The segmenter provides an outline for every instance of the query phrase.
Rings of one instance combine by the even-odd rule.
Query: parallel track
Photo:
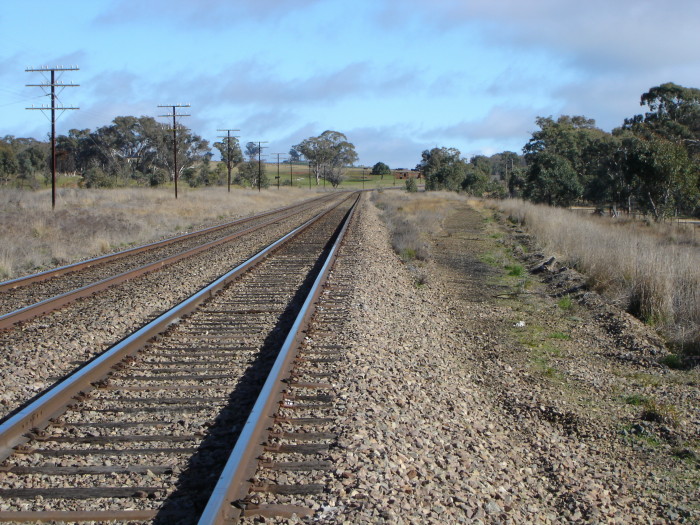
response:
[[[14,510],[0,513],[0,520],[153,520],[158,523],[191,523],[201,511],[273,361],[324,261],[318,257],[330,250],[329,243],[348,208],[347,204],[336,207],[302,232],[295,240],[279,247],[233,285],[213,282],[212,289],[198,293],[198,298],[209,298],[195,311],[193,301],[186,301],[182,310],[152,322],[161,336],[146,332],[134,335],[127,352],[134,357],[100,358],[80,371],[84,382],[76,381],[60,399],[47,408],[36,408],[50,392],[0,426],[0,449],[7,458],[0,468],[0,498]],[[111,370],[107,379],[99,380],[106,372],[90,372],[102,358]],[[67,403],[72,406],[67,412],[61,407]],[[29,438],[23,434],[33,428]]]
[[[133,278],[159,269],[202,252],[215,245],[227,243],[278,222],[315,208],[317,209],[331,201],[337,195],[330,195],[221,225],[132,249],[13,280],[0,283],[0,329],[10,328],[18,323],[52,311],[72,302]]]

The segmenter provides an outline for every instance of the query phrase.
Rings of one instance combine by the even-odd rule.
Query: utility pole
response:
[[[285,153],[272,153],[276,155],[277,155],[277,178],[276,176],[278,189],[279,191],[280,187],[280,155],[285,155]]]
[[[268,141],[257,141],[258,147],[258,160],[259,162],[258,179],[257,183],[259,192],[261,191],[261,179],[262,171],[261,166],[262,166],[261,162],[262,152],[263,147],[262,144],[264,143],[268,143]]]
[[[290,187],[293,187],[293,162],[294,164],[293,158],[290,158]]]
[[[227,136],[220,136],[218,137],[226,139],[227,162],[228,180],[228,191],[230,194],[231,186],[231,138],[238,138],[238,136],[232,136],[231,132],[241,131],[237,129],[217,129],[217,131],[223,131],[227,132]]]
[[[310,191],[311,189],[311,161],[309,161],[308,166],[308,170],[309,186]]]
[[[190,104],[171,104],[169,105],[158,105],[159,108],[172,108],[172,114],[159,115],[159,117],[172,117],[173,125],[172,131],[173,133],[173,157],[175,193],[175,198],[178,199],[178,179],[177,156],[177,123],[176,118],[179,117],[192,116],[189,114],[178,114],[176,110],[178,108],[189,108]]]
[[[31,107],[26,109],[31,110],[50,111],[51,115],[51,161],[52,183],[52,209],[55,209],[56,201],[56,111],[78,110],[78,107],[57,106],[58,96],[56,92],[57,87],[61,88],[61,92],[65,87],[78,87],[78,84],[58,82],[56,78],[56,72],[75,71],[79,70],[77,66],[65,67],[51,67],[46,66],[39,68],[26,68],[25,72],[32,72],[51,73],[47,83],[39,84],[27,84],[26,87],[40,87],[46,91],[45,88],[51,88],[47,95],[51,97],[51,102],[50,106]]]

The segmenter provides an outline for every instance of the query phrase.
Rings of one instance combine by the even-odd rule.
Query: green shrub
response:
[[[559,299],[557,303],[559,307],[563,310],[567,311],[572,309],[573,307],[573,302],[570,296],[569,295],[565,295]]]
[[[406,191],[410,193],[413,193],[418,191],[416,180],[415,178],[408,178],[405,182]]]
[[[519,264],[511,264],[513,265],[508,265],[505,267],[508,272],[509,277],[510,276],[517,277],[521,277],[524,275],[525,271],[523,266]]]

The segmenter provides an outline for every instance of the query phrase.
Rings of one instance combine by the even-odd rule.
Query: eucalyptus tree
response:
[[[357,161],[358,157],[353,144],[349,142],[345,134],[335,131],[328,130],[316,137],[310,137],[292,148],[302,154],[311,164],[317,183],[323,178],[336,187],[342,182],[346,169]]]

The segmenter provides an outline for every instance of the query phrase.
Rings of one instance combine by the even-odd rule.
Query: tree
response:
[[[220,153],[222,163],[227,165],[229,158],[229,151],[230,153],[230,158],[231,166],[234,167],[243,161],[243,155],[239,141],[236,137],[225,137],[222,141],[213,143],[213,145]]]
[[[391,170],[388,165],[382,162],[377,162],[373,167],[370,173],[372,175],[380,175],[380,180],[383,180],[384,175],[391,175]]]
[[[0,182],[6,184],[17,174],[19,167],[14,151],[10,145],[0,142]]]
[[[482,155],[478,155],[471,158],[466,170],[464,179],[461,185],[462,189],[468,193],[478,196],[482,196],[486,192],[490,182],[492,171],[492,167],[491,160],[487,157]]]
[[[32,189],[38,189],[40,185],[37,175],[40,174],[48,175],[48,161],[46,153],[40,146],[31,146],[19,153],[17,157],[18,167],[18,181],[23,185],[25,184]]]
[[[545,150],[533,158],[529,167],[523,195],[534,202],[543,203],[556,206],[568,206],[582,195],[583,188],[574,169],[569,160],[560,155]]]
[[[174,177],[173,148],[172,135],[168,125],[156,121],[151,117],[127,117],[116,117],[110,125],[103,126],[94,131],[88,130],[70,130],[67,136],[57,136],[58,166],[60,171],[76,171],[85,176],[90,169],[90,185],[99,185],[108,180],[113,184],[120,180],[124,183],[133,178],[138,182],[156,185]],[[178,129],[178,157],[177,161],[179,176],[202,160],[210,151],[208,142],[181,125]]]
[[[678,210],[692,213],[698,206],[699,193],[697,172],[690,161],[687,151],[682,144],[658,138],[648,140],[634,137],[630,142],[626,167],[630,177],[635,176],[635,191],[638,205],[644,211],[651,213],[657,221],[672,215]]]
[[[461,158],[459,150],[453,148],[437,147],[430,150],[423,151],[421,161],[416,167],[421,173],[425,180],[425,189],[429,191],[436,190],[448,190],[455,191],[459,190],[467,174],[467,162]]]
[[[291,147],[289,151],[289,161],[292,162],[298,162],[301,160],[302,156],[301,152],[299,152],[295,147]]]
[[[346,136],[340,132],[327,130],[317,137],[311,137],[292,147],[310,161],[318,185],[321,178],[328,180],[335,188],[341,183],[347,167],[357,161],[358,157],[353,144],[348,141]]]
[[[237,184],[247,185],[253,188],[257,187],[258,183],[258,177],[260,177],[260,187],[265,188],[269,187],[269,180],[266,173],[266,166],[264,163],[260,164],[257,159],[253,158],[249,160],[241,163],[238,167],[238,173],[236,179]]]

